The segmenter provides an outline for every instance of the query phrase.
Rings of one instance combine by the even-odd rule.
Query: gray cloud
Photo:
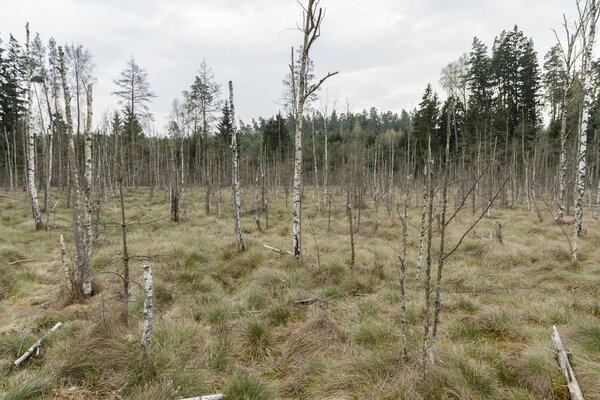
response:
[[[114,88],[113,82],[131,54],[146,71],[157,97],[151,106],[157,131],[164,130],[173,98],[189,87],[200,63],[205,58],[224,90],[229,79],[234,81],[238,116],[246,121],[259,115],[267,116],[277,112],[282,91],[281,81],[288,69],[290,46],[300,44],[300,34],[293,29],[300,20],[300,7],[295,1],[271,0],[176,0],[170,1],[148,0],[3,0],[0,22],[2,39],[6,39],[9,31],[22,40],[26,21],[46,40],[53,35],[59,43],[80,42],[93,53],[96,66],[95,119],[104,111],[115,107],[117,99],[109,94]],[[476,35],[491,47],[494,37],[504,29],[511,29],[516,24],[535,41],[539,61],[555,40],[550,28],[559,28],[564,12],[569,17],[576,13],[571,0],[531,1],[419,0],[322,0],[321,5],[327,9],[321,38],[316,42],[312,56],[318,76],[332,70],[341,72],[328,83],[329,94],[349,99],[356,111],[373,106],[380,109],[398,111],[416,106],[428,81],[437,88],[440,68],[470,49],[472,38]]]

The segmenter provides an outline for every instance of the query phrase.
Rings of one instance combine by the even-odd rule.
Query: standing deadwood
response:
[[[587,132],[589,112],[591,103],[591,94],[592,54],[594,46],[595,34],[595,30],[597,19],[597,0],[592,0],[586,3],[590,7],[586,9],[582,18],[588,18],[589,32],[585,38],[585,64],[584,97],[579,139],[578,166],[576,189],[576,196],[574,222],[574,229],[572,251],[572,259],[574,263],[577,259],[577,240],[582,227],[583,205],[583,198],[585,189],[586,165]]]
[[[75,153],[75,147],[73,137],[73,128],[70,101],[71,99],[66,74],[66,70],[64,60],[64,52],[59,45],[58,52],[59,50],[60,72],[64,95],[65,111],[68,145],[67,149],[70,180],[71,184],[75,191],[75,205],[73,208],[73,235],[75,248],[74,255],[74,272],[77,278],[78,290],[82,290],[81,286],[83,282],[82,275],[84,261],[86,252],[85,252],[83,236],[81,228],[81,202],[79,177]]]
[[[569,361],[568,355],[563,346],[556,326],[553,326],[552,341],[553,339],[555,350],[555,356],[565,378],[569,392],[571,400],[584,400],[583,395],[573,371]]]
[[[373,219],[374,227],[374,231],[377,231],[378,227],[378,213],[379,191],[379,186],[377,180],[377,165],[378,155],[377,140],[375,140],[375,153],[374,157],[373,176],[373,186],[374,208],[374,221]]]
[[[59,237],[60,246],[61,246],[62,265],[65,278],[65,283],[69,291],[71,291],[73,287],[72,286],[71,275],[67,261],[66,249],[65,247],[64,238],[62,234],[60,234]]]
[[[501,223],[500,221],[496,221],[495,224],[495,238],[499,243],[503,243],[503,240],[501,227]]]
[[[150,353],[151,347],[151,339],[153,324],[153,281],[151,268],[149,264],[145,262],[142,263],[144,287],[144,299],[143,322],[143,329],[141,343],[146,356]]]
[[[129,288],[129,260],[127,244],[127,226],[125,216],[124,200],[123,187],[123,180],[122,175],[119,179],[119,190],[121,209],[121,221],[122,233],[123,255],[123,298],[125,310],[128,310]],[[127,317],[127,311],[123,314]]]
[[[294,56],[293,47],[291,54],[292,55],[290,67],[292,87],[292,105],[295,122],[294,149],[294,167],[292,220],[293,250],[295,258],[299,259],[301,255],[301,198],[302,176],[302,131],[304,107],[306,101],[321,85],[325,80],[338,73],[329,73],[319,81],[317,83],[309,85],[308,81],[309,61],[309,51],[315,41],[320,35],[320,27],[323,17],[323,10],[319,7],[315,16],[315,8],[318,6],[319,0],[308,0],[308,5],[304,8],[303,19],[303,25],[301,29],[303,36],[303,43],[301,50],[300,66],[298,80],[298,88],[295,87],[295,75]]]
[[[82,291],[84,296],[90,296],[92,292],[92,240],[93,236],[92,227],[93,199],[92,198],[92,143],[91,131],[92,115],[92,84],[87,85],[87,113],[85,133],[85,141],[84,148],[85,160],[84,183],[84,256],[82,267]]]
[[[564,78],[560,109],[561,118],[560,133],[559,180],[559,189],[558,204],[557,221],[561,222],[565,208],[567,163],[567,130],[566,132],[567,123],[568,95],[573,82],[571,72],[576,60],[576,51],[575,47],[577,37],[581,28],[580,24],[576,25],[576,33],[570,33],[566,17],[562,16],[564,20],[563,25],[567,39],[564,47],[555,31],[555,35],[561,47],[564,64]]]
[[[15,368],[32,355],[40,346],[42,341],[52,333],[59,329],[63,324],[62,322],[58,322],[43,336],[37,341],[19,358],[12,363],[12,368]]]
[[[244,251],[245,247],[241,232],[240,219],[240,204],[239,181],[238,159],[239,157],[238,152],[236,132],[236,127],[234,109],[232,81],[229,81],[229,94],[230,110],[232,122],[231,148],[232,154],[232,196],[234,220],[234,228],[239,252],[240,251]]]
[[[401,350],[402,356],[406,356],[406,340],[407,342],[406,333],[406,296],[405,281],[406,261],[407,247],[408,225],[408,217],[409,197],[410,189],[407,182],[404,209],[404,216],[402,222],[402,252],[400,256],[400,276],[401,314]]]
[[[33,135],[33,122],[32,113],[33,105],[31,84],[32,84],[30,52],[30,41],[29,22],[26,25],[26,60],[27,96],[27,107],[25,117],[25,127],[28,146],[27,157],[27,179],[29,191],[32,203],[32,209],[36,230],[42,229],[42,219],[39,206],[37,190],[35,178],[35,139]]]
[[[433,184],[433,167],[434,161],[431,154],[431,136],[429,133],[428,138],[428,157],[427,161],[428,165],[427,183],[429,192],[428,197],[427,235],[425,282],[424,290],[425,294],[425,307],[424,326],[423,349],[423,376],[427,375],[428,369],[428,345],[430,325],[430,312],[431,292],[430,288],[431,280],[431,271],[432,257],[431,252],[432,240],[434,191]]]
[[[179,194],[178,177],[177,170],[175,165],[174,146],[172,142],[170,147],[171,157],[171,163],[172,171],[170,175],[171,180],[170,191],[170,207],[171,221],[179,223]]]
[[[390,145],[391,149],[390,162],[390,166],[388,178],[389,178],[388,187],[388,194],[386,204],[386,211],[388,216],[391,216],[391,207],[393,199],[394,166],[394,137],[393,133],[390,137]]]
[[[451,115],[455,104],[451,102],[448,108],[447,115],[447,128],[445,153],[444,172],[442,190],[442,205],[440,231],[440,248],[438,258],[438,263],[434,305],[434,311],[431,342],[428,351],[429,362],[433,363],[437,336],[437,332],[441,302],[441,283],[443,274],[445,242],[446,222],[447,198],[450,157]],[[425,371],[428,369],[425,366]]]
[[[351,246],[351,259],[350,266],[352,274],[354,272],[355,256],[354,242],[353,221],[352,206],[349,200],[347,203],[347,212],[349,223],[350,240]]]
[[[317,206],[317,210],[320,214],[321,210],[321,203],[319,186],[318,165],[317,161],[315,143],[316,137],[315,132],[314,121],[315,117],[313,115],[312,124],[312,147],[314,166],[314,179],[316,187]]]
[[[429,176],[428,171],[429,166],[426,164],[423,171],[423,194],[422,198],[423,204],[421,219],[420,239],[419,244],[419,249],[417,265],[416,274],[416,280],[419,281],[420,277],[421,268],[423,260],[423,253],[425,241],[426,225],[426,221],[428,198],[428,189],[426,176],[427,177]]]

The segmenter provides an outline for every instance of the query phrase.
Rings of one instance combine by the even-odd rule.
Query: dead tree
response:
[[[408,213],[410,189],[407,182],[406,188],[404,210],[404,216],[402,222],[402,251],[400,257],[400,280],[401,288],[400,286],[401,304],[401,352],[402,356],[406,356],[406,343],[407,339],[406,334],[406,327],[407,323],[406,316],[406,296],[405,279],[407,246],[408,226]]]
[[[238,162],[239,156],[238,152],[237,139],[233,97],[233,90],[232,81],[229,81],[229,92],[230,112],[232,123],[231,147],[232,157],[232,196],[234,220],[234,228],[239,252],[240,251],[244,251],[245,247],[241,232],[240,217],[240,204],[239,181],[239,173]]]
[[[36,230],[42,229],[42,219],[38,200],[38,196],[35,177],[35,139],[33,133],[33,124],[32,111],[33,107],[32,94],[32,79],[30,49],[30,41],[29,22],[26,25],[26,56],[25,60],[26,64],[27,94],[27,105],[25,117],[25,127],[28,146],[27,157],[27,178],[29,192],[32,204],[32,209]]]
[[[594,48],[595,38],[595,29],[597,21],[597,0],[591,0],[586,3],[587,7],[582,13],[580,10],[581,25],[584,25],[584,21],[587,21],[589,33],[584,33],[585,51],[584,58],[585,62],[584,81],[584,97],[579,139],[579,149],[577,157],[578,168],[577,173],[575,210],[574,221],[574,228],[572,248],[572,259],[575,263],[577,259],[577,245],[578,237],[582,227],[583,205],[583,198],[585,189],[586,167],[587,132],[589,113],[591,103],[592,53]]]
[[[143,329],[141,342],[145,356],[149,355],[151,348],[151,338],[153,326],[153,280],[151,268],[149,264],[145,262],[142,262],[144,289],[143,327]]]
[[[308,0],[307,8],[303,8],[303,24],[300,29],[303,34],[303,42],[301,50],[300,66],[297,79],[298,83],[296,88],[296,71],[293,47],[290,67],[292,90],[292,107],[295,124],[294,145],[294,191],[293,196],[292,219],[293,253],[298,260],[301,256],[301,198],[302,176],[302,131],[304,107],[307,100],[321,85],[326,80],[338,72],[329,73],[315,84],[309,84],[308,80],[309,62],[309,50],[320,35],[320,27],[324,14],[322,8],[318,7],[319,0]]]
[[[73,137],[73,129],[69,88],[66,75],[66,70],[64,60],[64,54],[62,49],[59,45],[60,72],[64,95],[65,111],[68,147],[67,151],[70,168],[69,166],[70,181],[75,191],[75,204],[73,208],[73,234],[75,250],[74,253],[74,271],[77,283],[77,289],[80,294],[89,295],[84,293],[83,288],[83,282],[88,280],[83,276],[87,272],[85,268],[85,260],[87,252],[85,246],[85,242],[81,227],[81,205],[80,184],[75,152],[75,147]]]
[[[445,242],[446,222],[447,199],[450,156],[450,152],[451,116],[454,103],[450,102],[447,113],[447,125],[444,168],[442,190],[442,203],[440,231],[440,248],[438,257],[437,276],[435,292],[434,310],[431,340],[428,351],[428,359],[432,364],[434,361],[434,357],[437,335],[438,322],[441,303],[441,283],[443,274]],[[427,369],[427,359],[425,359],[425,372]]]

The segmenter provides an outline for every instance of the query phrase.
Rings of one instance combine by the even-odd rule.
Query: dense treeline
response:
[[[453,157],[465,170],[480,169],[485,162],[493,157],[507,177],[511,171],[524,178],[534,168],[542,168],[538,175],[546,178],[544,185],[551,185],[558,158],[560,104],[566,71],[558,44],[549,50],[541,67],[531,39],[515,26],[497,36],[490,49],[479,38],[474,38],[471,50],[442,70],[441,84],[448,94],[443,101],[428,84],[417,109],[399,113],[381,112],[374,108],[360,112],[332,110],[325,117],[313,98],[313,111],[303,117],[304,142],[311,148],[313,139],[315,151],[305,152],[304,168],[312,182],[315,155],[320,165],[323,159],[325,126],[329,136],[331,169],[340,171],[346,157],[345,143],[348,134],[363,144],[364,152],[372,159],[377,145],[380,157],[390,160],[390,145],[395,146],[394,169],[401,169],[403,156],[411,157],[408,164],[418,174],[426,153],[428,133],[432,135],[432,152],[438,155],[443,147],[448,104],[453,103],[451,150]],[[204,62],[187,90],[174,102],[168,132],[154,132],[149,130],[147,106],[153,96],[143,70],[131,59],[119,80],[115,80],[120,107],[110,116],[103,115],[93,134],[95,164],[100,187],[115,185],[117,160],[124,166],[126,186],[168,186],[172,155],[184,184],[228,185],[228,149],[232,126],[223,126],[222,121],[227,119],[228,110],[209,66]],[[57,74],[58,54],[56,42],[51,38],[46,45],[37,33],[31,47],[35,147],[38,185],[41,189],[45,178],[51,172],[51,186],[70,190],[61,87]],[[11,34],[7,42],[0,44],[0,118],[1,183],[12,188],[26,185],[27,150],[24,132],[24,118],[26,107],[25,49]],[[291,161],[293,142],[293,116],[287,112],[267,118],[259,117],[248,124],[241,122],[238,130],[244,184],[254,183],[263,151],[269,178],[284,186],[290,183],[289,168],[277,168]],[[74,112],[74,139],[79,168],[83,165],[84,92],[93,75],[92,55],[79,44],[65,45],[67,68]],[[581,71],[575,71],[568,97],[567,127],[569,132],[576,132],[582,104]],[[593,106],[588,132],[592,148],[587,157],[595,165],[597,157],[595,132],[598,126],[600,66],[594,62]],[[574,164],[577,139],[576,134],[571,134],[567,160]],[[132,84],[138,91],[132,100],[127,92]],[[588,179],[590,183],[597,179],[595,166]],[[531,165],[537,151],[537,165]],[[52,171],[47,171],[52,156]],[[547,125],[542,124],[545,111]]]

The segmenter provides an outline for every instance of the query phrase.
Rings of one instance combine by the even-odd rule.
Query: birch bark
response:
[[[238,155],[238,150],[236,134],[236,129],[234,108],[233,95],[233,88],[232,81],[229,81],[229,97],[231,116],[233,131],[231,137],[232,165],[232,196],[234,212],[234,226],[237,243],[239,251],[244,251],[245,247],[241,232],[240,217],[240,199],[239,186]]]
[[[32,111],[33,107],[31,81],[32,79],[30,53],[30,39],[29,22],[26,25],[26,66],[27,88],[27,108],[25,116],[25,125],[28,147],[27,158],[28,156],[27,169],[27,181],[32,204],[32,211],[35,224],[36,230],[42,229],[42,219],[38,200],[38,196],[35,178],[35,143],[33,133],[33,124]]]
[[[578,162],[578,168],[576,188],[576,195],[572,257],[574,263],[577,259],[577,240],[582,227],[583,199],[585,188],[586,166],[587,132],[590,105],[591,103],[591,90],[590,92],[591,82],[592,54],[594,46],[595,36],[595,27],[597,20],[597,0],[592,0],[589,4],[588,16],[589,18],[589,32],[586,38],[585,63],[584,98],[580,130],[579,149],[577,160]]]

